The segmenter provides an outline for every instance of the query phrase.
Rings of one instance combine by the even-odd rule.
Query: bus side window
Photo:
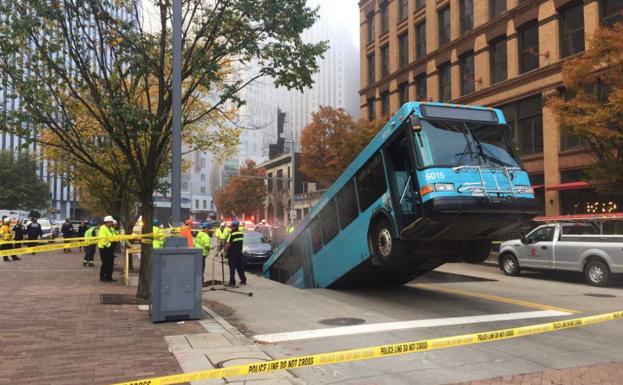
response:
[[[311,236],[313,253],[316,254],[322,247],[321,231],[319,221],[318,223],[318,218],[316,218],[312,221],[311,226]]]
[[[348,181],[338,193],[337,196],[337,200],[339,212],[339,220],[341,229],[346,228],[350,223],[356,219],[359,214],[357,204],[354,184],[353,180]]]
[[[320,212],[320,219],[323,233],[323,237],[324,245],[328,243],[338,234],[339,230],[337,212],[334,198],[325,205]]]
[[[380,154],[377,154],[360,170],[356,177],[361,210],[364,211],[373,203],[384,194],[387,189],[383,164]]]

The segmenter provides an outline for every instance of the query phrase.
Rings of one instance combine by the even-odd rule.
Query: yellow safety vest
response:
[[[99,237],[112,237],[114,234],[112,230],[107,226],[104,224],[102,224],[99,229],[97,235]],[[103,239],[98,242],[98,248],[103,249],[101,248],[106,248],[111,247],[111,241],[107,239]]]
[[[204,256],[208,256],[211,246],[211,240],[210,236],[206,233],[202,231],[200,231],[197,235],[194,242],[194,247],[197,248],[202,249],[202,253]]]
[[[156,249],[158,248],[162,248],[164,245],[164,233],[162,229],[156,226],[153,226],[152,230],[153,234],[153,237],[152,248]]]
[[[9,225],[4,224],[0,226],[0,240],[5,241],[10,241],[12,238],[12,233]]]

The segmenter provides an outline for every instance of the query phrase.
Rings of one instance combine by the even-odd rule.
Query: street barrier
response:
[[[114,384],[115,385],[158,385],[177,384],[185,382],[233,377],[262,373],[356,361],[414,353],[424,351],[484,343],[580,327],[615,320],[623,319],[623,311],[608,313],[554,322],[463,335],[400,343],[310,355],[273,360],[195,372],[136,380]]]

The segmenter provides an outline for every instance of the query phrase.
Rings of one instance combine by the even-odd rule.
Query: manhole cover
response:
[[[260,361],[267,361],[269,360],[265,358],[255,357],[237,357],[218,362],[216,365],[217,368],[225,368],[229,366],[233,366],[251,363],[254,363]]]
[[[339,326],[344,326],[357,325],[365,323],[365,320],[357,318],[334,318],[332,319],[327,319],[319,321],[319,323],[326,325]]]
[[[615,295],[607,294],[590,293],[586,293],[583,295],[591,297],[608,298],[612,298],[616,297]]]
[[[131,305],[137,305],[148,304],[148,301],[129,294],[100,294],[100,304],[124,305],[124,304]]]

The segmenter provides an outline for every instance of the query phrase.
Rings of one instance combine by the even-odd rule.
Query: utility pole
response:
[[[172,46],[173,50],[172,65],[172,165],[171,178],[172,182],[171,193],[172,223],[176,226],[181,224],[181,47],[182,43],[181,39],[182,19],[182,0],[173,0],[172,19]]]

